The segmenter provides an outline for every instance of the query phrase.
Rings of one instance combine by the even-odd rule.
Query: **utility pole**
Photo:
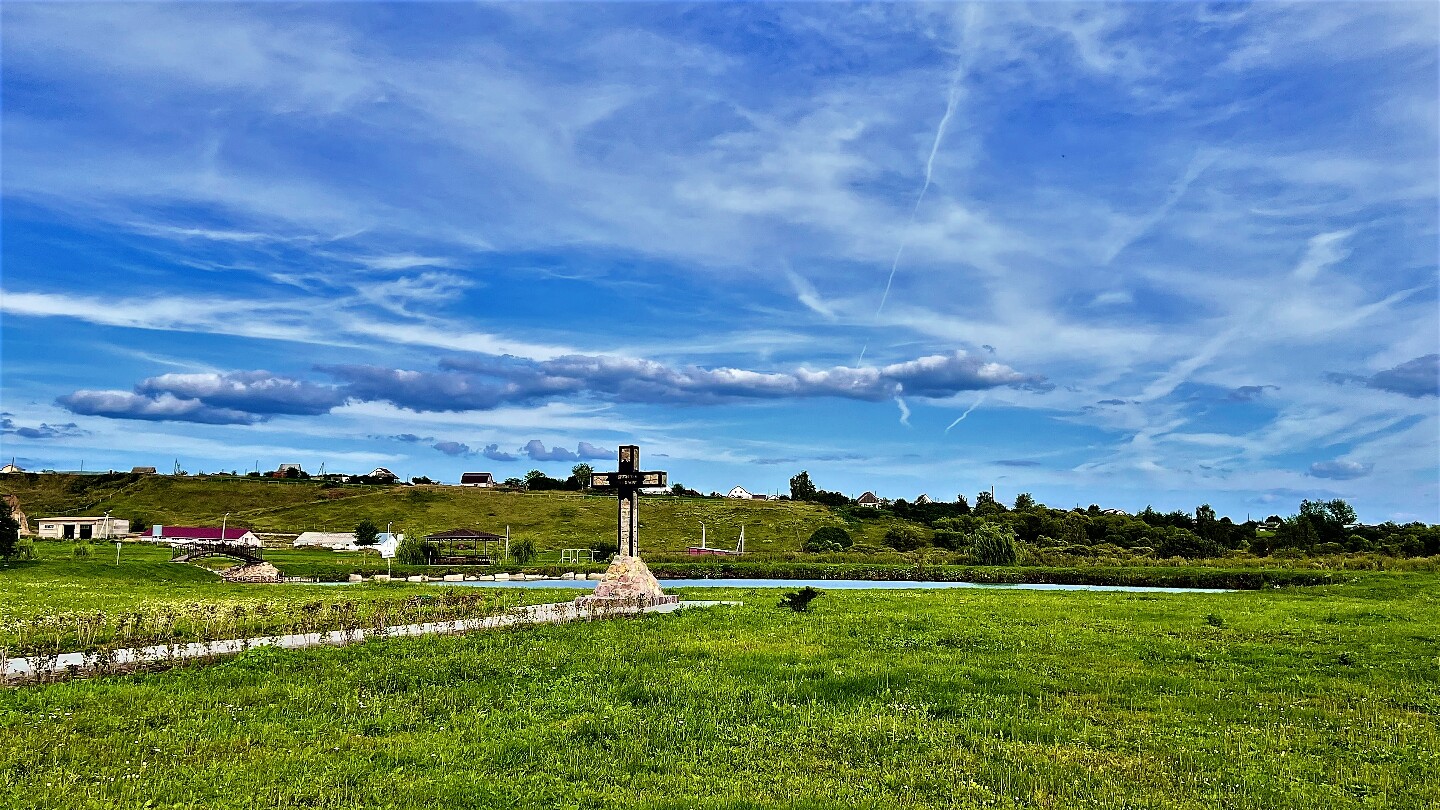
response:
[[[222,533],[220,538],[220,542],[223,543],[226,541],[226,528],[228,521],[228,516],[229,512],[226,512],[222,519]]]

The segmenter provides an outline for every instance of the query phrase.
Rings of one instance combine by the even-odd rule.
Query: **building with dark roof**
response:
[[[493,487],[495,483],[493,474],[488,472],[467,472],[462,474],[460,481],[460,486],[469,486],[485,488]]]

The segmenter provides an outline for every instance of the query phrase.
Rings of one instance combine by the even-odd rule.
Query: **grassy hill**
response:
[[[366,517],[382,527],[393,521],[397,531],[428,533],[462,526],[502,534],[508,524],[513,538],[530,538],[542,549],[586,546],[615,537],[615,498],[575,493],[519,493],[444,486],[393,487],[324,485],[318,482],[223,477],[189,478],[121,474],[98,476],[21,474],[0,476],[0,492],[14,494],[31,519],[57,515],[100,514],[109,509],[114,516],[148,524],[217,525],[227,511],[230,526],[246,526],[263,533],[297,533],[305,531],[348,531]],[[804,539],[821,526],[843,526],[860,543],[878,545],[895,519],[884,514],[861,521],[829,507],[808,503],[657,496],[642,499],[641,548],[650,552],[680,551],[699,542],[703,521],[711,546],[733,547],[743,524],[749,551],[797,551]]]

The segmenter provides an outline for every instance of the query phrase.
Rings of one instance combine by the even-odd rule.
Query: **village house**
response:
[[[492,473],[486,472],[467,472],[462,474],[460,481],[460,486],[468,486],[484,488],[490,488],[494,486],[495,482]]]
[[[725,497],[735,499],[744,499],[748,500],[753,498],[753,495],[741,486],[737,485],[728,492]]]
[[[40,538],[57,539],[107,539],[127,536],[130,529],[129,520],[105,516],[91,517],[66,517],[39,518],[37,522],[37,534]]]
[[[882,506],[881,501],[876,497],[874,493],[870,491],[866,491],[857,499],[856,504],[859,506],[871,508],[878,508]]]
[[[150,535],[144,538],[146,541],[174,545],[197,542],[212,543],[228,543],[261,548],[262,543],[251,530],[240,527],[187,527],[154,525]]]
[[[394,473],[386,468],[382,467],[377,467],[365,477],[375,481],[383,481],[389,483],[394,483],[399,481],[399,477]]]
[[[914,503],[917,505],[924,505],[933,503],[932,499],[926,493],[922,493],[915,499]]]
[[[26,471],[12,462],[5,465],[0,468],[0,474],[22,473]]]
[[[133,474],[152,475],[157,474],[157,468],[152,466],[136,466],[132,468],[131,473]]]

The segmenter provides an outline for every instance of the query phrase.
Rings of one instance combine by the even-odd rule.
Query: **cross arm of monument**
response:
[[[667,473],[663,471],[637,471],[635,472],[618,472],[592,473],[590,485],[594,489],[616,489],[628,487],[642,488],[657,487],[663,487],[667,485]]]

